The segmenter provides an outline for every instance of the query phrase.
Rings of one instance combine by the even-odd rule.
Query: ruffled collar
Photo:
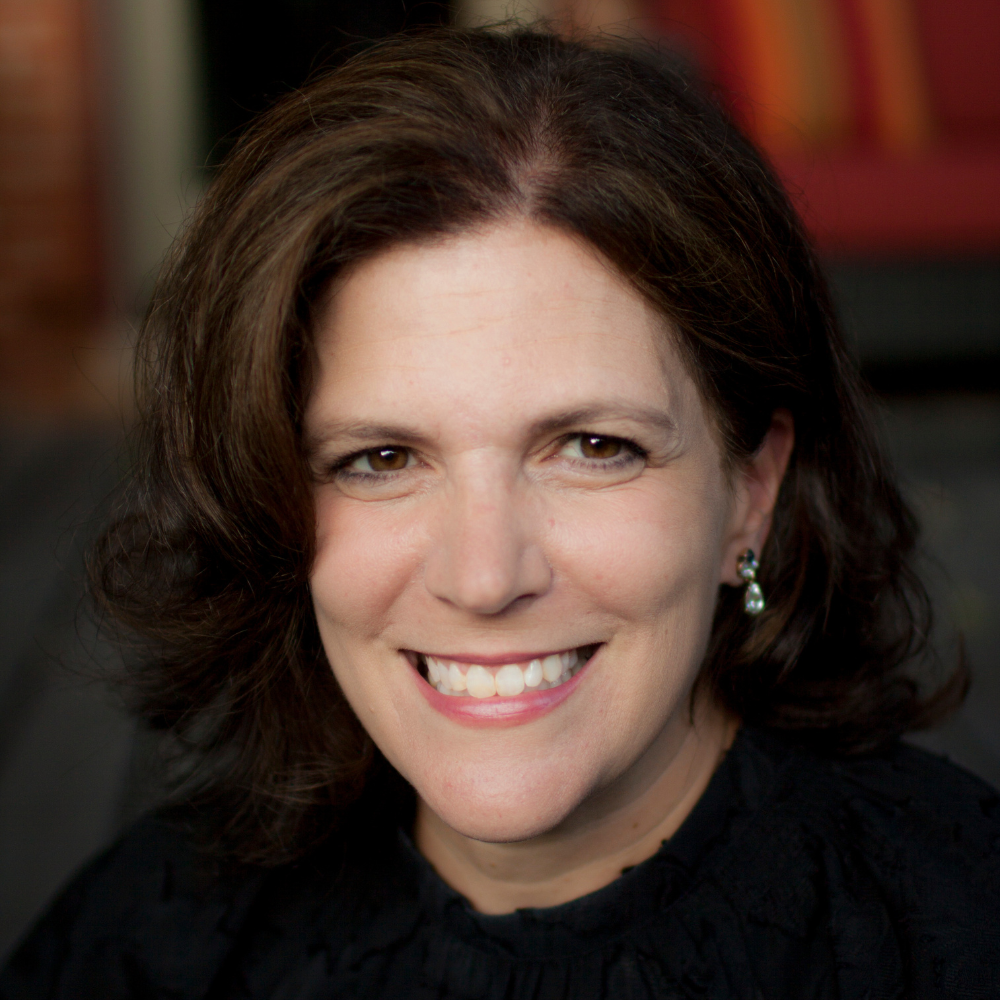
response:
[[[568,958],[632,934],[638,926],[663,913],[689,883],[689,875],[726,832],[730,816],[739,809],[732,749],[717,769],[703,795],[677,832],[651,858],[626,870],[609,885],[580,898],[550,908],[524,908],[503,916],[478,913],[463,896],[446,884],[401,829],[398,835],[400,873],[415,895],[423,919],[437,926],[440,933],[455,937],[476,948],[524,960]]]

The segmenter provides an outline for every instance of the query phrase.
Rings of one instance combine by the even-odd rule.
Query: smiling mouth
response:
[[[589,645],[516,662],[488,666],[469,662],[464,662],[417,652],[417,667],[422,677],[441,694],[482,699],[515,697],[519,695],[558,687],[571,679],[596,652],[598,645]]]

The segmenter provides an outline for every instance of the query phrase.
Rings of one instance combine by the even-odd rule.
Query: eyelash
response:
[[[623,453],[610,459],[571,459],[577,464],[582,464],[592,467],[596,465],[603,469],[612,470],[622,468],[638,459],[645,460],[649,453],[633,441],[615,436],[594,434],[589,432],[577,432],[561,438],[559,442],[559,451],[571,442],[588,437],[599,438],[605,441],[620,443],[623,447]],[[394,446],[386,444],[352,453],[336,461],[331,468],[331,476],[347,479],[357,482],[378,482],[394,476],[405,469],[383,472],[367,472],[350,470],[349,466],[359,458],[376,453],[382,449],[395,448],[405,451],[412,455],[412,450],[404,446]]]

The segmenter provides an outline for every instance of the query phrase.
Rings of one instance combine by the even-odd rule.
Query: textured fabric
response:
[[[881,755],[847,761],[825,760],[791,748],[772,734],[743,730],[690,817],[656,855],[600,891],[561,906],[498,916],[480,915],[439,879],[402,833],[337,864],[334,850],[294,866],[236,877],[213,874],[172,828],[156,819],[142,822],[71,885],[0,975],[1,1000],[157,998],[176,1000],[315,1000],[386,997],[395,1000],[560,1000],[564,998],[764,998],[768,999],[1000,998],[1000,796],[975,778],[921,751],[900,744]]]

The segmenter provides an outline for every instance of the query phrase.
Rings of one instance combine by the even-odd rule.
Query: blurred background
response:
[[[157,798],[156,752],[97,677],[117,662],[117,653],[98,636],[83,595],[83,558],[121,474],[130,411],[129,348],[165,250],[246,121],[276,97],[376,38],[404,27],[451,20],[471,24],[542,14],[561,30],[647,36],[682,54],[768,153],[805,218],[823,257],[843,318],[868,378],[880,396],[883,433],[925,526],[928,570],[939,611],[941,653],[951,657],[960,631],[974,672],[973,692],[962,712],[938,731],[915,738],[1000,786],[1000,4],[993,0],[459,0],[449,4],[364,0],[0,0],[0,955],[6,950],[75,868]]]

